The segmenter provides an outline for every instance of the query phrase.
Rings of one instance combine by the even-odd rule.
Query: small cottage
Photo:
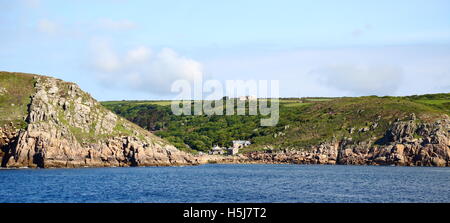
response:
[[[224,155],[226,151],[225,150],[225,149],[216,145],[216,146],[213,147],[209,153],[211,155]]]
[[[235,148],[240,149],[248,146],[252,144],[251,143],[250,141],[242,140],[234,140],[233,143],[233,148]]]

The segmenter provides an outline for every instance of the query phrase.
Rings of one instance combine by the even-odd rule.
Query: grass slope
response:
[[[351,98],[289,98],[280,100],[280,120],[277,126],[271,127],[260,127],[259,122],[262,116],[209,116],[205,115],[197,116],[176,116],[171,113],[169,103],[163,104],[159,101],[151,102],[128,101],[106,102],[103,105],[120,115],[168,140],[180,148],[191,151],[208,151],[212,145],[229,146],[232,140],[241,139],[251,140],[254,144],[245,150],[260,150],[268,146],[278,149],[290,148],[295,149],[307,149],[312,145],[316,145],[322,142],[329,142],[336,138],[351,137],[355,142],[370,140],[374,142],[382,138],[391,123],[397,119],[407,119],[413,112],[417,117],[419,121],[433,121],[449,113],[450,94],[440,94],[438,95],[431,95],[404,97],[378,97],[374,96]]]
[[[0,71],[0,125],[3,126],[3,125],[13,123],[13,126],[17,128],[24,128],[26,125],[25,119],[27,115],[28,111],[28,106],[31,101],[31,96],[34,92],[34,87],[35,81],[32,74],[16,73],[4,72]]]
[[[96,101],[87,93],[83,91],[79,91],[75,97],[68,96],[69,89],[73,87],[73,83],[58,80],[56,83],[58,88],[57,96],[62,99],[66,99],[67,105],[65,109],[55,103],[51,103],[57,115],[53,118],[57,119],[58,127],[66,127],[81,144],[88,144],[116,136],[134,136],[142,140],[146,138],[166,144],[167,142],[157,137],[133,123],[121,117],[116,120],[112,128],[104,126],[103,124],[111,122],[107,117],[110,111]],[[26,119],[28,115],[28,108],[31,102],[31,97],[36,91],[35,85],[37,80],[34,77],[45,78],[50,78],[41,75],[0,71],[0,126],[8,125],[12,124],[15,129],[24,129],[27,125]],[[84,112],[83,115],[89,116],[86,120],[80,121],[75,119],[77,113],[82,107],[87,108],[89,113]],[[78,106],[78,110],[74,109]]]

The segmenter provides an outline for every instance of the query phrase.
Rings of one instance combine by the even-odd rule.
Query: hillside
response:
[[[336,138],[352,137],[356,141],[364,141],[368,139],[381,139],[391,123],[398,119],[407,119],[413,112],[419,121],[435,121],[450,113],[450,110],[436,106],[435,99],[424,100],[423,98],[399,97],[371,97],[348,98],[306,99],[280,99],[280,121],[276,127],[259,127],[259,120],[263,116],[205,116],[173,116],[170,109],[170,101],[128,101],[102,102],[105,107],[150,131],[179,145],[185,144],[194,150],[206,151],[214,145],[229,146],[232,140],[241,139],[250,140],[255,143],[247,150],[257,150],[266,145],[271,145],[275,147],[300,149]],[[450,103],[450,98],[445,98],[440,104]]]
[[[28,106],[31,101],[31,95],[36,92],[33,87],[35,83],[34,75],[19,73],[14,73],[14,75],[10,75],[5,73],[0,73],[0,126],[4,126],[6,124],[11,124],[15,127],[20,128],[25,128],[26,126],[25,118],[27,117],[27,112]]]
[[[198,164],[211,162],[228,163],[276,163],[321,164],[396,165],[423,166],[450,166],[450,119],[450,94],[417,95],[406,97],[378,97],[374,96],[351,98],[286,98],[280,100],[280,119],[277,125],[272,127],[260,127],[260,120],[263,116],[216,115],[176,116],[171,113],[169,101],[114,101],[99,103],[75,84],[50,77],[31,74],[0,72],[0,153],[1,167],[66,167],[184,165]],[[253,144],[241,150],[239,156],[219,156],[199,155],[199,152],[208,152],[214,145],[230,147],[233,140],[249,140]]]
[[[354,152],[359,159],[371,159],[363,161],[357,161],[341,157],[338,163],[359,164],[374,163],[377,154],[372,154],[379,149],[389,151],[380,159],[378,164],[405,164],[396,162],[397,157],[386,163],[387,157],[396,151],[393,146],[400,144],[412,148],[424,148],[429,145],[440,146],[438,150],[434,146],[420,162],[411,163],[420,152],[420,149],[402,159],[411,161],[407,165],[448,165],[449,155],[448,122],[450,94],[441,94],[437,95],[402,97],[378,97],[374,96],[351,98],[325,98],[281,99],[280,104],[280,121],[276,127],[259,127],[260,116],[176,116],[172,115],[169,104],[161,101],[111,101],[102,103],[109,109],[148,130],[168,140],[178,147],[194,153],[198,151],[207,152],[213,145],[230,146],[232,140],[249,140],[254,144],[240,151],[256,160],[263,160],[269,162],[274,161],[274,155],[268,160],[265,155],[278,153],[289,154],[280,162],[319,163],[328,163],[320,161],[321,157],[303,161],[296,161],[290,160],[295,154],[306,157],[312,155],[332,153],[325,156],[331,157],[329,164],[336,163],[339,155],[343,156],[343,151],[350,149],[348,157]],[[332,148],[333,152],[317,152],[319,148]]]
[[[72,167],[95,166],[126,166],[159,165],[175,165],[198,164],[196,158],[189,154],[179,151],[168,142],[157,137],[125,119],[118,116],[106,109],[89,95],[81,90],[76,84],[49,77],[31,74],[0,72],[0,158],[2,167]]]

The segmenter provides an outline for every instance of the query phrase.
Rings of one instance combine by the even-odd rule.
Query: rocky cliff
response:
[[[345,138],[314,146],[308,150],[302,151],[285,149],[276,151],[268,150],[261,152],[252,152],[246,154],[250,162],[274,163],[315,164],[370,165],[387,165],[410,166],[438,166],[442,167],[450,165],[450,139],[449,135],[450,125],[450,120],[448,116],[443,115],[442,119],[432,122],[418,121],[413,113],[408,120],[396,120],[387,131],[382,139],[370,141],[355,142],[350,138]]]
[[[49,77],[34,75],[1,72],[4,81],[0,82],[2,91],[1,100],[6,101],[5,97],[13,97],[12,93],[18,86],[7,82],[11,80],[16,81],[25,78],[32,80],[30,86],[19,86],[30,90],[30,95],[22,95],[16,92],[21,97],[30,99],[28,104],[8,104],[2,103],[0,109],[5,114],[13,106],[25,108],[25,112],[20,116],[15,116],[7,123],[9,117],[3,115],[3,124],[0,128],[0,158],[2,167],[76,167],[125,166],[176,165],[185,165],[198,164],[200,160],[190,154],[180,151],[170,144],[111,112],[103,107],[88,94],[82,91],[76,84]],[[16,120],[22,120],[25,124],[17,124]]]
[[[282,163],[307,164],[382,165],[419,166],[450,166],[450,119],[445,113],[429,111],[408,102],[400,105],[393,99],[372,99],[377,103],[350,103],[344,100],[318,104],[309,110],[303,110],[293,117],[300,117],[299,126],[281,128],[279,132],[265,149],[234,156],[213,156],[209,155],[197,156],[183,152],[147,131],[107,110],[89,95],[81,90],[76,84],[49,77],[27,74],[0,72],[0,167],[71,167],[136,166],[171,165],[193,165],[207,163]],[[291,148],[282,143],[287,140],[295,141],[295,137],[322,137],[321,132],[331,129],[334,136],[317,143],[311,143],[305,148]],[[387,107],[380,100],[389,100],[396,103]],[[397,112],[404,106],[411,106],[402,113]],[[350,120],[343,123],[339,120]]]

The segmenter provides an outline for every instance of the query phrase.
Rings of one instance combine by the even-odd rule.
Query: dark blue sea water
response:
[[[200,166],[176,167],[103,168],[63,169],[36,169],[0,170],[0,183],[1,187],[0,202],[450,202],[450,168],[416,167],[343,166],[297,165],[204,165]]]

